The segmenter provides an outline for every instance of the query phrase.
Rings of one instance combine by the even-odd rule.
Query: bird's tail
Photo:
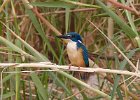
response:
[[[84,81],[88,80],[91,73],[87,72],[74,72],[73,76],[74,74],[74,78],[75,77],[79,79]]]

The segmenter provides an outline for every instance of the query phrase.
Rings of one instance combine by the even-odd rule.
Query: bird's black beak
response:
[[[59,38],[68,39],[70,38],[66,35],[60,35],[55,37]]]

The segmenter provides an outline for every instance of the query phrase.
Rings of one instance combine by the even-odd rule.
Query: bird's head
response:
[[[78,33],[74,32],[70,32],[64,35],[61,35],[57,36],[58,38],[69,39],[75,42],[80,41],[82,42],[82,38],[81,37]]]

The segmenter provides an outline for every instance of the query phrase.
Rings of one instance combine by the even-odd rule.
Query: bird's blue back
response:
[[[88,52],[86,48],[83,44],[84,43],[82,43],[78,41],[77,42],[77,49],[81,49],[80,48],[82,49],[82,53],[83,57],[86,67],[90,67],[89,66],[88,53]]]

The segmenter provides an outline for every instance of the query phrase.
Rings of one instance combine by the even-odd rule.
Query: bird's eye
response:
[[[71,35],[67,35],[67,36],[69,39],[73,37]]]

